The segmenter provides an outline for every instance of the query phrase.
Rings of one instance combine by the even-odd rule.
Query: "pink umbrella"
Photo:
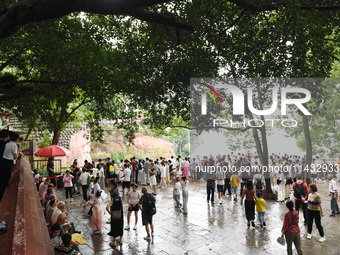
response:
[[[68,156],[72,154],[69,150],[63,147],[56,145],[52,145],[41,149],[37,152],[36,151],[35,156],[40,157],[53,157],[64,156]]]

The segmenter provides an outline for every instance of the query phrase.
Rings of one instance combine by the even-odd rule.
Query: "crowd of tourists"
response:
[[[312,230],[314,221],[320,236],[319,241],[323,243],[326,239],[321,220],[325,213],[323,200],[318,192],[318,183],[328,180],[329,186],[330,205],[326,210],[330,209],[329,217],[336,217],[339,213],[337,179],[340,179],[339,172],[340,158],[332,163],[317,156],[313,158],[312,165],[307,166],[305,157],[271,154],[268,160],[269,168],[261,165],[261,161],[257,154],[248,152],[227,155],[186,157],[171,157],[167,159],[161,156],[157,159],[143,158],[138,160],[134,157],[116,162],[108,158],[94,162],[85,162],[81,168],[76,159],[71,166],[62,177],[65,193],[65,199],[58,198],[55,187],[54,169],[53,158],[49,159],[47,166],[48,176],[43,177],[34,169],[34,177],[38,192],[49,228],[52,245],[56,254],[79,254],[79,243],[73,240],[73,234],[81,234],[70,220],[66,207],[66,203],[73,203],[74,196],[80,196],[87,214],[92,217],[91,227],[95,235],[101,234],[105,223],[111,224],[111,229],[108,234],[112,237],[111,246],[122,245],[124,231],[138,230],[139,212],[141,210],[141,220],[146,232],[145,240],[150,241],[154,235],[154,222],[153,217],[156,212],[156,198],[159,190],[171,189],[173,197],[174,205],[183,214],[188,214],[189,182],[206,182],[207,204],[215,203],[215,196],[221,205],[227,196],[235,203],[239,202],[244,208],[247,227],[256,227],[255,220],[256,214],[260,228],[266,228],[266,191],[270,190],[277,195],[277,202],[286,202],[287,211],[283,221],[282,234],[287,244],[287,253],[292,255],[292,243],[296,247],[298,254],[303,254],[299,223],[299,212],[301,207],[303,214],[304,224],[307,228],[307,240],[312,239]],[[6,187],[3,183],[9,179],[15,162],[20,156],[20,139],[17,134],[0,131],[0,137],[0,164],[4,178],[1,179],[1,189],[2,195]],[[110,216],[110,220],[104,223],[104,214],[106,210]],[[307,185],[307,179],[310,170],[311,183]],[[124,208],[128,209],[124,220]],[[6,171],[10,172],[7,179]],[[109,195],[109,200],[105,199]]]
[[[154,161],[148,158],[137,161],[134,157],[129,160],[122,160],[119,164],[107,157],[105,164],[100,158],[97,164],[85,161],[81,169],[76,159],[63,177],[66,201],[59,201],[54,190],[54,185],[50,182],[55,179],[42,177],[34,170],[34,177],[50,230],[50,235],[55,254],[71,254],[79,252],[79,243],[73,241],[68,236],[81,231],[76,231],[73,223],[67,220],[68,213],[65,207],[65,203],[73,203],[73,195],[81,195],[84,208],[88,208],[87,214],[92,216],[91,227],[95,234],[101,234],[104,227],[104,213],[105,209],[111,216],[108,222],[111,226],[111,231],[107,234],[113,237],[110,246],[122,245],[124,231],[130,231],[131,214],[135,219],[132,230],[137,230],[138,218],[138,212],[141,211],[141,220],[146,232],[145,240],[151,241],[154,235],[153,216],[156,212],[156,197],[158,188],[167,189],[172,178],[174,185],[174,197],[180,210],[187,215],[189,167],[189,161],[187,157],[183,162],[180,158],[167,160],[161,157]],[[126,224],[124,229],[123,204],[128,204]],[[48,171],[55,171],[52,158],[47,166]],[[109,205],[104,205],[106,190],[110,195]],[[147,184],[152,188],[149,194]],[[142,186],[141,191],[138,191],[138,185]],[[181,204],[180,200],[181,193],[183,198]]]
[[[336,178],[337,171],[332,172],[323,165],[328,163],[316,157],[312,163],[316,165],[320,165],[320,169],[326,169],[322,173],[311,171],[312,184],[308,185],[305,181],[306,173],[305,159],[297,156],[281,156],[272,154],[269,159],[269,163],[272,167],[266,178],[258,156],[254,153],[240,154],[220,156],[203,156],[202,160],[198,155],[195,159],[176,157],[172,157],[168,159],[161,157],[155,160],[147,158],[138,160],[134,157],[116,162],[108,158],[104,162],[100,158],[97,163],[85,161],[81,170],[76,159],[63,178],[66,202],[73,203],[72,195],[81,194],[84,207],[89,208],[87,213],[92,216],[91,226],[95,234],[101,234],[104,227],[104,211],[106,210],[111,216],[107,223],[111,224],[111,230],[108,234],[113,238],[111,246],[122,245],[124,232],[129,230],[131,225],[136,232],[138,225],[138,212],[142,210],[142,223],[145,227],[146,235],[144,239],[148,241],[152,239],[154,235],[153,216],[156,211],[156,202],[157,190],[171,188],[175,206],[184,214],[188,214],[188,184],[195,181],[206,182],[207,196],[207,203],[215,203],[215,190],[217,190],[218,203],[223,204],[223,197],[229,196],[235,203],[239,200],[244,207],[248,227],[255,227],[255,212],[256,210],[260,228],[266,227],[266,202],[264,197],[267,185],[271,185],[272,190],[277,191],[277,202],[285,202],[288,209],[283,221],[282,235],[286,240],[288,254],[292,254],[292,244],[294,243],[299,254],[303,254],[299,224],[299,210],[302,208],[305,225],[308,229],[307,239],[310,240],[314,221],[320,234],[320,243],[326,240],[321,222],[324,212],[317,186],[318,180],[329,181],[329,193],[331,197],[331,218],[340,213],[337,202],[338,193]],[[72,245],[69,249],[77,249],[77,243],[73,244],[65,234],[76,233],[73,223],[67,221],[67,212],[63,201],[57,202],[49,180],[45,178],[39,187],[39,194],[46,209],[46,218],[51,226],[51,238],[56,254],[69,254],[64,252],[68,244]],[[110,195],[109,205],[103,205],[107,190]],[[123,218],[124,203],[127,203],[127,220]],[[134,215],[134,224],[130,222]],[[147,185],[151,185],[148,193]]]

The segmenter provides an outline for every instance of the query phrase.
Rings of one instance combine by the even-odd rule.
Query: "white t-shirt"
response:
[[[83,183],[81,184],[83,185],[87,185],[87,182],[89,174],[88,172],[85,172],[81,174],[78,181],[79,182]]]
[[[225,179],[225,175],[223,171],[219,171],[216,173],[216,177],[217,179],[221,179],[223,180],[217,180],[217,185],[223,185],[225,184],[225,180],[224,179]]]
[[[183,163],[183,167],[189,167],[190,165],[188,161],[184,161]]]
[[[182,191],[188,191],[188,180],[185,181],[185,182],[181,180],[180,183],[181,183]]]
[[[94,168],[90,170],[94,171],[93,172],[93,176],[96,177],[97,177],[97,175],[98,169],[96,168]]]
[[[96,196],[95,196],[98,190],[100,190],[100,185],[97,183],[93,185],[93,194],[92,195],[94,200],[96,200]]]
[[[161,167],[160,170],[161,174],[161,178],[166,178],[166,168],[165,167]]]
[[[5,148],[3,154],[3,158],[9,160],[14,160],[13,155],[14,154],[18,153],[18,147],[16,143],[12,141],[8,142],[5,146]]]
[[[35,183],[39,183],[40,175],[38,174],[36,174],[34,178],[35,179]]]
[[[335,193],[335,190],[338,190],[337,184],[335,180],[333,178],[329,183],[329,192],[334,193]]]
[[[176,177],[180,177],[182,175],[182,171],[181,170],[177,170],[179,171],[176,171]]]
[[[136,204],[134,203],[138,202],[139,198],[138,198],[140,194],[140,193],[139,191],[133,192],[133,190],[132,190],[128,193],[130,196],[130,200],[129,198],[130,204]]]
[[[102,168],[100,168],[99,173],[99,177],[101,178],[105,178],[104,169]]]
[[[123,179],[124,182],[130,182],[131,170],[132,169],[126,168],[124,170],[124,175],[125,175]]]
[[[52,214],[52,224],[55,224],[57,221],[58,217],[62,212],[58,207]]]
[[[175,195],[180,195],[181,187],[181,183],[180,182],[176,182],[175,185]]]

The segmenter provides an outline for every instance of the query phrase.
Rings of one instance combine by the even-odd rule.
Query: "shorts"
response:
[[[217,188],[218,192],[224,192],[224,185],[219,185],[218,183]]]
[[[143,226],[150,224],[152,224],[153,215],[147,214],[144,212],[142,212],[142,225],[145,225]]]
[[[231,187],[231,193],[236,195],[237,193],[237,187]]]
[[[157,183],[155,175],[152,176],[151,175],[149,179],[150,185],[151,186],[157,185]]]
[[[131,182],[130,181],[126,182],[128,181],[123,181],[122,187],[124,188],[122,189],[126,188],[130,188],[131,186]]]
[[[139,207],[137,203],[137,205],[133,207],[133,205],[131,204],[132,207],[128,207],[128,211],[139,211]]]
[[[133,179],[137,177],[137,172],[136,171],[132,171],[131,176],[132,180]]]

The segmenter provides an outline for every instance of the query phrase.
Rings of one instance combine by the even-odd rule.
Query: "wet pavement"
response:
[[[156,199],[157,213],[154,217],[155,235],[151,243],[143,239],[146,235],[145,229],[142,225],[140,213],[137,231],[132,230],[132,223],[130,231],[124,231],[123,245],[113,248],[108,244],[113,240],[108,234],[110,225],[106,223],[101,235],[94,235],[90,227],[92,219],[86,214],[89,208],[85,209],[81,206],[82,196],[78,195],[74,196],[74,202],[66,204],[70,214],[68,220],[74,222],[76,229],[81,231],[88,244],[79,246],[83,255],[98,254],[102,255],[113,254],[155,254],[159,255],[168,254],[186,254],[190,255],[225,254],[239,255],[244,254],[286,254],[286,247],[277,243],[276,239],[280,236],[284,215],[287,211],[285,204],[267,200],[266,212],[267,226],[261,229],[257,220],[256,228],[248,227],[244,212],[244,207],[237,203],[232,202],[230,197],[223,197],[223,204],[207,204],[205,183],[201,182],[190,183],[189,190],[188,215],[184,215],[174,207],[174,202],[172,198],[172,188],[163,191],[159,189]],[[307,228],[303,226],[303,220],[302,209],[300,209],[300,223],[302,244],[304,253],[309,255],[324,254],[340,254],[340,216],[330,217],[330,199],[328,195],[328,183],[321,181],[318,185],[319,193],[322,197],[325,215],[322,219],[326,239],[325,243],[318,243],[319,235],[315,224],[313,225],[312,240],[306,240]],[[124,201],[124,228],[126,223],[127,203]],[[64,190],[60,190],[57,195],[64,200]],[[105,211],[105,218],[109,219],[109,215]],[[214,202],[218,202],[216,193]],[[134,214],[130,221],[134,223]],[[294,254],[297,254],[294,248]]]

